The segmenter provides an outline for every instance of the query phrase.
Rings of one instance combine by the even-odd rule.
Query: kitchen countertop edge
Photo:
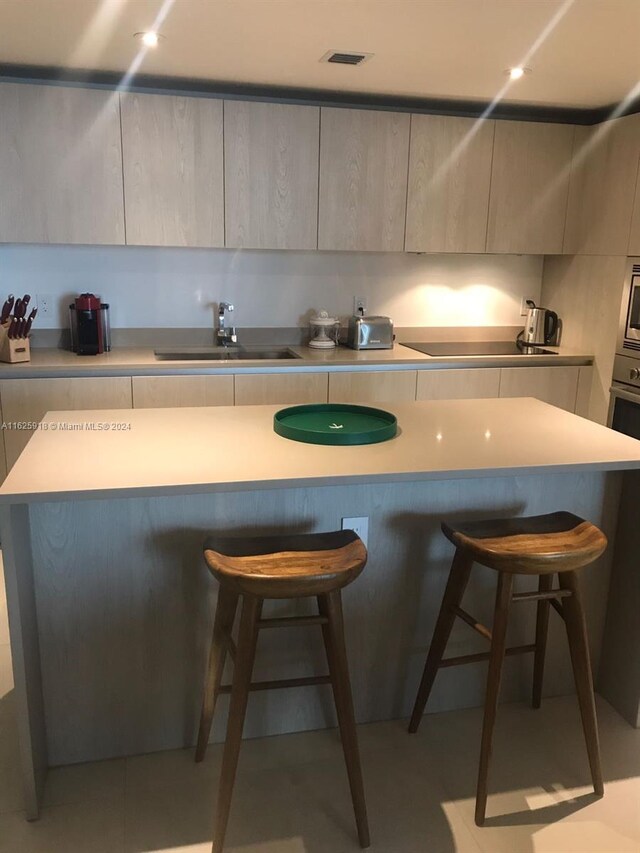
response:
[[[224,363],[209,361],[176,361],[156,360],[151,348],[122,348],[102,355],[82,357],[65,350],[32,348],[32,361],[15,364],[0,363],[0,379],[25,378],[62,378],[108,376],[201,375],[250,374],[300,372],[329,372],[390,370],[467,369],[512,367],[587,366],[593,364],[594,356],[565,348],[553,348],[557,355],[482,356],[458,356],[432,357],[396,344],[392,350],[351,350],[341,347],[337,351],[316,353],[303,346],[288,347],[300,357],[289,360],[232,361]]]

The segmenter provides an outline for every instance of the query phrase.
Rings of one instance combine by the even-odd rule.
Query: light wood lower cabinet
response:
[[[416,397],[416,388],[417,370],[404,370],[402,371],[343,372],[329,374],[329,402],[357,403],[364,402],[397,402],[414,401]]]
[[[328,374],[324,373],[289,373],[267,374],[236,374],[235,379],[235,405],[288,404],[321,403],[327,401]]]
[[[500,397],[534,397],[548,403],[571,412],[575,412],[576,406],[580,367],[539,367],[517,368],[502,368],[501,373]]]
[[[466,399],[499,397],[500,393],[500,368],[491,368],[485,369],[447,369],[423,370],[418,372],[416,400]]]
[[[132,377],[133,408],[138,408],[206,406],[229,406],[234,404],[234,375],[198,375],[196,376],[158,376]]]
[[[48,411],[61,411],[111,409],[130,409],[132,405],[131,377],[94,377],[90,378],[68,378],[9,380],[0,380],[0,396],[5,426],[4,435],[7,471],[11,468],[33,434],[34,429],[19,429],[18,424],[39,423]]]

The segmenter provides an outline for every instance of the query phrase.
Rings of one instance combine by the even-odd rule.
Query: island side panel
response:
[[[613,566],[600,668],[597,683],[597,689],[633,727],[640,727],[640,513],[640,472],[630,471],[624,474],[613,559]]]
[[[0,533],[6,590],[19,743],[25,807],[27,819],[32,820],[38,817],[48,762],[38,625],[31,547],[29,509],[27,505],[2,505],[0,509]]]
[[[440,532],[440,519],[544,513],[564,508],[601,524],[612,537],[620,474],[570,474],[330,487],[174,497],[33,505],[31,516],[50,763],[62,764],[184,746],[194,743],[217,585],[204,566],[201,550],[206,533],[245,535],[337,529],[343,516],[370,516],[369,561],[361,577],[344,591],[346,628],[357,717],[362,722],[407,716],[411,710],[450,564],[453,549]],[[330,691],[322,687],[258,693],[251,696],[245,732],[250,737],[336,725]],[[322,674],[326,669],[320,631],[313,628],[260,633],[255,680]],[[438,677],[428,711],[477,706],[482,702],[487,667],[478,665],[443,670]],[[610,553],[583,572],[594,664],[600,649],[609,579]],[[563,625],[553,614],[544,690],[548,696],[574,691]],[[476,567],[465,600],[465,608],[490,624],[495,592],[495,572]],[[527,699],[531,688],[531,659],[511,658],[506,664],[502,700]],[[536,607],[523,605],[514,611],[509,640],[515,644],[533,642]],[[484,641],[460,622],[451,636],[450,655],[482,651]],[[221,740],[226,722],[226,697],[221,698],[213,739]],[[270,602],[267,613],[291,613],[291,602]],[[314,602],[301,601],[295,612],[309,612]],[[519,589],[531,589],[536,579],[520,579]]]

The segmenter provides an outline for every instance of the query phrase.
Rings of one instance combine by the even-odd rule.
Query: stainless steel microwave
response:
[[[631,258],[624,286],[617,353],[625,354],[639,353],[634,357],[640,357],[640,258]]]

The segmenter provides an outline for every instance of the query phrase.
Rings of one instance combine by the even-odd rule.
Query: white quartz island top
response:
[[[496,399],[414,402],[384,406],[398,417],[399,433],[393,440],[378,444],[346,447],[319,446],[287,440],[273,432],[273,416],[280,406],[266,406],[49,412],[0,488],[0,503],[92,499],[350,484],[503,476],[527,473],[640,468],[640,442],[532,398]]]

